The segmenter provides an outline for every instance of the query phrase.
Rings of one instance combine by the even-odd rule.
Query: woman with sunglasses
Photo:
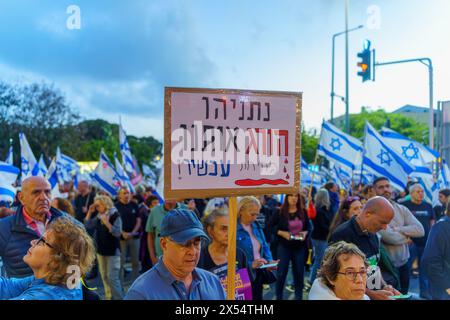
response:
[[[352,217],[361,213],[363,207],[359,197],[355,196],[351,196],[346,198],[341,204],[338,211],[334,217],[329,229],[327,240],[328,241],[333,233],[339,225],[347,221]]]
[[[318,278],[313,283],[309,296],[309,300],[370,300],[365,293],[367,278],[367,264],[365,255],[356,245],[340,241],[327,248],[318,274]]]
[[[51,223],[41,238],[31,241],[31,246],[23,259],[33,271],[33,276],[12,279],[0,278],[0,299],[21,300],[82,300],[83,297],[80,280],[90,269],[95,259],[95,248],[92,240],[83,227],[68,217],[61,217]]]

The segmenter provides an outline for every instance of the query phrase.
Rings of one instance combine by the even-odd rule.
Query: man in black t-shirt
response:
[[[131,192],[125,187],[121,187],[117,197],[118,201],[114,204],[121,216],[122,222],[122,231],[120,243],[121,251],[121,280],[123,285],[124,275],[124,266],[128,251],[130,256],[132,267],[132,271],[131,276],[133,281],[138,277],[140,268],[139,253],[139,247],[140,241],[139,241],[141,222],[142,224],[142,219],[139,214],[139,208],[137,204],[131,200]]]
[[[373,300],[387,300],[391,296],[401,294],[385,282],[383,278],[379,267],[380,257],[380,241],[376,233],[381,230],[385,230],[394,216],[394,209],[390,203],[385,198],[377,196],[368,200],[360,214],[351,218],[351,219],[337,227],[330,238],[330,243],[341,241],[355,244],[366,256],[367,261],[369,265],[368,272],[366,294]]]
[[[429,285],[420,262],[421,260],[428,236],[430,230],[435,221],[434,211],[432,207],[428,202],[424,201],[424,188],[418,183],[410,186],[410,192],[411,200],[406,201],[402,204],[408,208],[415,217],[423,226],[425,233],[424,237],[412,238],[413,243],[410,247],[410,258],[409,263],[411,267],[413,262],[417,257],[419,268],[419,275],[420,297],[426,299],[431,299],[431,295],[429,291]]]
[[[436,205],[433,209],[434,210],[435,220],[438,221],[441,217],[445,216],[445,208],[447,203],[450,198],[450,189],[444,189],[439,191],[439,197],[438,199],[440,204]]]
[[[83,223],[87,212],[90,206],[94,203],[95,193],[91,191],[89,183],[86,181],[79,181],[78,186],[78,195],[75,197],[74,202],[75,218],[79,221]]]

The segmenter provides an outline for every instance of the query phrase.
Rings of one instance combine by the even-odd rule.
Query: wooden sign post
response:
[[[302,93],[225,89],[165,88],[164,195],[166,199],[229,197],[229,209],[228,266],[234,266],[228,268],[227,285],[228,299],[235,300],[235,276],[237,209],[237,196],[273,194],[288,194],[297,193],[300,185],[301,113]]]

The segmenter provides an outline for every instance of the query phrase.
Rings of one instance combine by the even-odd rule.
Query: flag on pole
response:
[[[100,188],[108,193],[113,197],[117,195],[118,190],[121,186],[119,177],[114,167],[106,155],[103,150],[101,150],[99,162],[96,168],[91,175],[93,182]]]
[[[77,162],[77,161],[66,155],[65,155],[61,152],[59,147],[57,147],[56,156],[56,165],[58,175],[58,179],[61,184],[72,181],[74,176],[79,172],[80,168]]]
[[[58,177],[56,160],[54,159],[53,159],[49,167],[46,175],[46,179],[47,179],[51,186],[51,189],[53,189],[58,186]]]
[[[379,133],[366,121],[365,129],[364,144],[363,163],[364,169],[372,173],[376,176],[383,176],[389,179],[392,185],[396,188],[403,191],[405,189],[408,177],[415,169],[415,167],[405,160],[393,149],[389,145]]]
[[[5,163],[10,164],[8,165],[13,165],[13,149],[12,145],[10,145],[7,157],[6,158]]]
[[[45,176],[46,176],[48,170],[44,161],[43,155],[41,153],[38,163],[40,175]]]
[[[351,190],[351,174],[350,174],[345,170],[337,163],[333,163],[332,176],[334,182],[338,185],[340,189],[347,190]]]
[[[15,183],[20,172],[20,169],[16,167],[5,162],[0,162],[0,201],[4,201],[13,202],[16,192],[16,188],[12,185]]]
[[[449,167],[444,159],[442,159],[441,167],[440,167],[438,179],[438,189],[440,190],[448,188],[450,188],[450,171]]]
[[[38,163],[30,147],[25,134],[21,133],[19,135],[21,150],[21,160],[22,180],[28,177],[42,175],[40,172]]]
[[[114,154],[115,165],[116,171],[120,180],[121,180],[121,186],[127,187],[131,193],[134,193],[135,191],[134,187],[128,175],[125,171],[120,163],[120,161],[118,160],[116,152]]]
[[[439,157],[439,153],[420,143],[416,141],[406,137],[389,128],[382,127],[380,134],[390,146],[406,160],[416,167],[424,167],[436,161]]]
[[[320,139],[318,147],[318,154],[324,156],[330,161],[337,163],[344,167],[346,167],[349,172],[353,171],[357,165],[361,162],[362,144],[359,140],[343,132],[338,128],[328,122],[323,122],[322,126]]]
[[[121,125],[120,123],[119,125],[119,135],[120,149],[122,157],[123,168],[130,174],[133,176],[136,170],[135,165],[133,161],[133,157],[128,143],[127,141],[126,134]]]

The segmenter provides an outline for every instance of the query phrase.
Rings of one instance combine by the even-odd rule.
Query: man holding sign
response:
[[[167,214],[162,221],[160,237],[160,243],[163,251],[163,255],[155,266],[137,279],[130,288],[124,300],[225,300],[225,293],[217,276],[205,270],[196,267],[199,260],[201,248],[201,239],[204,238],[208,239],[198,218],[192,211],[184,209],[174,209]]]

